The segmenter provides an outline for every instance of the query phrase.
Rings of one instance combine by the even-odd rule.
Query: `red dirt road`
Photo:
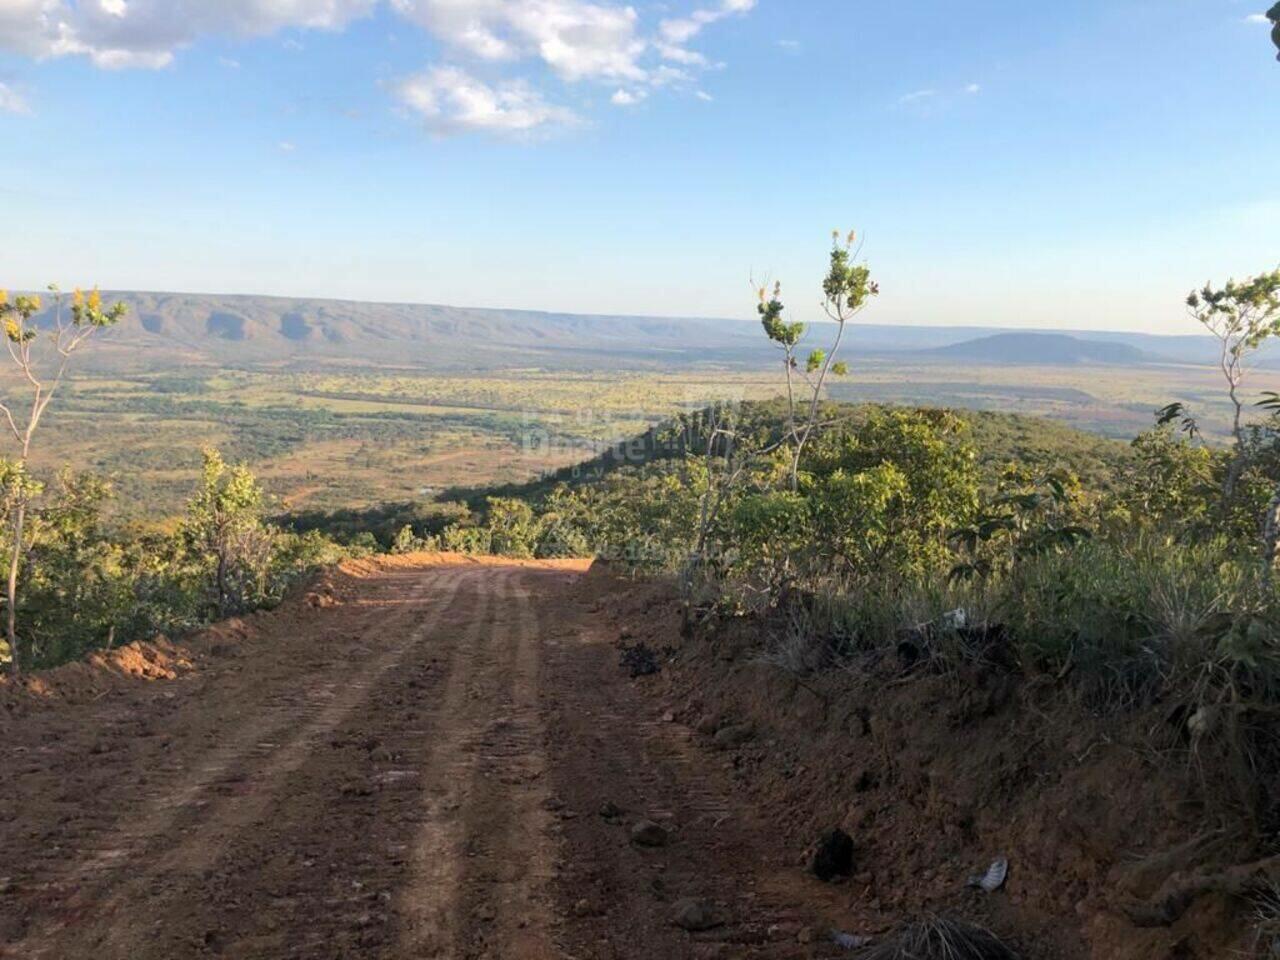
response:
[[[731,786],[720,759],[705,753],[619,670],[615,641],[599,624],[600,597],[581,564],[483,564],[451,558],[415,558],[336,577],[324,592],[193,641],[190,667],[165,680],[121,679],[75,696],[9,698],[0,718],[0,957],[38,960],[176,960],[189,957],[276,958],[728,958],[813,956],[800,932],[825,895]],[[697,897],[713,910],[716,926],[693,934],[672,924],[673,903]],[[671,832],[668,845],[644,849],[629,842],[629,827],[645,817]],[[606,801],[623,812],[601,817]]]

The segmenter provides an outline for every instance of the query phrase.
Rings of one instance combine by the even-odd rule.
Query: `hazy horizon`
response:
[[[107,299],[113,296],[184,297],[204,299],[278,300],[288,302],[322,303],[439,309],[482,312],[522,313],[540,316],[653,320],[662,321],[740,324],[756,330],[760,319],[753,314],[715,316],[687,313],[626,313],[510,307],[486,303],[447,303],[423,300],[363,299],[290,293],[267,293],[236,291],[98,288]],[[949,323],[914,320],[881,321],[869,315],[852,326],[853,332],[860,328],[886,329],[901,328],[970,331],[980,335],[993,331],[1014,333],[1152,337],[1212,339],[1204,330],[1189,324],[1185,330],[1150,330],[1116,327],[1100,328],[1081,326],[1051,327],[1009,323]],[[47,286],[22,286],[21,291],[47,297],[50,293]],[[834,324],[824,316],[813,316],[807,322],[810,327]]]
[[[591,317],[641,318],[678,321],[687,320],[758,324],[751,297],[745,297],[738,313],[707,313],[675,310],[605,309],[529,305],[518,301],[450,301],[427,297],[382,297],[296,292],[283,288],[278,291],[198,288],[184,289],[155,286],[125,286],[94,283],[95,287],[104,293],[213,297],[250,298],[480,310]],[[902,315],[900,310],[881,310],[879,305],[855,326],[892,327],[951,328],[1037,333],[1117,334],[1164,337],[1205,337],[1209,336],[1182,310],[1181,301],[1194,286],[1187,286],[1172,295],[1173,308],[1163,311],[1173,317],[1161,327],[1124,322],[1122,318],[1114,323],[1091,322],[1089,315],[1073,316],[1057,313],[1041,322],[1019,322],[1011,316],[984,323],[982,314],[957,319],[943,314],[926,318]],[[815,308],[807,310],[805,302],[792,307],[794,315],[811,326],[832,323]],[[10,289],[46,296],[50,282],[16,285]],[[1239,272],[1205,279],[1218,284],[1247,275]]]

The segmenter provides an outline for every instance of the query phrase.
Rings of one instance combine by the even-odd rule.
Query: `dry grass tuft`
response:
[[[1280,883],[1271,883],[1266,886],[1257,897],[1255,904],[1255,955],[1261,960],[1272,960],[1280,955]]]
[[[991,932],[979,927],[955,920],[933,916],[904,927],[886,941],[860,955],[861,960],[1020,960],[1019,955],[1003,943]]]

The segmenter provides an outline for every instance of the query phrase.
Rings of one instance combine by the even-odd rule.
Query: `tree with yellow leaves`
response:
[[[40,296],[17,296],[11,301],[6,291],[0,290],[0,323],[11,360],[19,373],[20,389],[25,388],[25,401],[5,395],[0,402],[0,429],[7,425],[19,449],[16,459],[0,458],[0,483],[5,487],[0,501],[8,523],[10,535],[6,597],[6,638],[12,674],[17,675],[21,669],[21,653],[17,632],[17,599],[28,507],[41,488],[29,474],[28,467],[35,432],[66,375],[73,355],[98,331],[118,323],[127,310],[122,302],[105,309],[96,287],[88,296],[76,289],[68,316],[60,290],[51,284],[54,304],[47,330],[42,330],[35,320],[44,308]]]

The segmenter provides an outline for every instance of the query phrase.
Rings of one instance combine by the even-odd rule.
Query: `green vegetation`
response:
[[[1190,735],[1224,739],[1256,760],[1280,696],[1280,598],[1273,581],[1280,502],[1280,398],[1265,392],[1250,419],[1242,373],[1229,361],[1223,366],[1230,409],[1242,416],[1229,447],[1206,441],[1184,403],[1169,405],[1127,446],[1007,416],[913,407],[824,403],[803,377],[780,402],[714,405],[680,417],[572,473],[469,502],[474,511],[443,531],[438,541],[452,548],[540,556],[590,552],[637,572],[678,573],[686,586],[690,619],[747,616],[774,621],[775,661],[799,672],[893,655],[949,670],[962,664],[998,663],[1054,685],[1067,683],[1097,709],[1125,709],[1172,697],[1186,706]],[[1242,361],[1277,327],[1279,272],[1193,296],[1191,306],[1210,327],[1227,331],[1226,353]],[[765,333],[784,347],[787,371],[795,370],[801,332],[786,325],[776,296],[761,301]],[[834,347],[806,369],[836,363]]]
[[[797,360],[797,348],[808,330],[804,322],[783,320],[785,307],[781,301],[781,284],[776,284],[771,296],[762,288],[759,292],[758,311],[766,337],[782,349],[787,403],[786,442],[792,454],[789,473],[792,492],[799,490],[798,470],[806,445],[819,427],[818,409],[828,375],[843,376],[848,372],[846,363],[835,360],[848,326],[866,306],[869,299],[879,295],[879,286],[872,281],[869,268],[851,263],[851,249],[856,238],[853,232],[842,244],[837,231],[833,239],[829,270],[823,285],[823,311],[836,328],[830,349],[815,348],[810,351],[802,371]],[[796,375],[801,377],[808,395],[798,411]]]
[[[31,503],[41,492],[40,483],[30,477],[28,468],[37,429],[63,381],[72,356],[95,332],[118,323],[126,311],[120,302],[104,311],[100,294],[96,289],[86,298],[77,288],[68,321],[59,290],[51,286],[55,301],[52,329],[44,339],[32,321],[42,308],[40,297],[19,296],[11,303],[6,292],[0,290],[0,313],[10,358],[24,380],[29,403],[24,410],[16,404],[0,404],[0,409],[18,447],[16,459],[0,461],[0,479],[5,484],[0,498],[6,509],[8,552],[8,574],[6,588],[6,646],[11,651],[14,672],[20,668],[21,660],[17,629],[18,589],[23,557],[27,547],[27,516]]]
[[[181,376],[163,372],[85,376],[81,366],[60,391],[57,418],[41,425],[42,439],[32,458],[32,470],[48,479],[64,465],[108,477],[118,494],[107,507],[109,523],[162,525],[178,514],[201,471],[200,449],[216,446],[232,461],[247,463],[285,510],[311,513],[375,509],[386,503],[432,504],[440,491],[520,483],[591,458],[615,443],[669,419],[722,400],[765,401],[783,389],[777,370],[562,373],[531,370],[448,376],[392,371],[301,372],[271,369],[185,368]],[[1050,419],[1051,424],[1025,419],[1018,428],[1033,446],[1040,431],[1083,448],[1092,443],[1064,426],[1127,441],[1149,424],[1151,410],[1176,399],[1195,409],[1202,432],[1215,443],[1230,440],[1232,412],[1217,369],[1209,366],[1066,367],[894,362],[859,357],[845,376],[829,379],[824,390],[830,400],[979,410]],[[0,401],[18,398],[24,382],[20,374],[0,368]],[[1280,372],[1262,366],[1251,374],[1256,389],[1280,391]],[[988,455],[982,436],[974,436],[982,458]]]
[[[16,609],[22,668],[50,667],[79,657],[88,651],[195,627],[227,615],[275,604],[294,581],[360,550],[339,546],[319,532],[285,532],[261,519],[261,491],[245,467],[227,467],[215,451],[207,451],[204,480],[194,492],[177,532],[123,533],[104,524],[104,511],[116,492],[96,475],[63,471],[40,497],[31,499],[23,560],[24,584]],[[11,649],[0,641],[0,661],[14,665]],[[0,545],[6,558],[12,554],[13,540],[6,538]]]
[[[247,466],[228,467],[216,451],[206,450],[201,484],[176,535],[123,536],[106,531],[102,521],[103,507],[111,498],[111,485],[93,474],[61,471],[51,494],[29,468],[37,431],[64,381],[71,358],[97,331],[116,324],[125,313],[122,303],[105,309],[96,290],[87,296],[77,290],[66,318],[60,293],[51,286],[56,301],[50,329],[43,331],[32,322],[43,306],[37,297],[10,298],[0,291],[0,314],[12,362],[26,387],[24,404],[8,398],[0,408],[17,447],[16,458],[0,458],[1,555],[8,571],[5,638],[0,643],[0,659],[15,676],[25,668],[58,664],[94,649],[266,605],[278,599],[289,582],[301,573],[336,561],[342,552],[323,536],[286,534],[263,522],[263,492]]]
[[[788,320],[778,286],[760,294],[761,329],[782,352],[783,377],[732,373],[713,383],[674,375],[509,374],[479,377],[232,371],[75,382],[49,437],[70,420],[83,437],[105,422],[155,439],[118,451],[107,474],[64,471],[42,491],[31,476],[51,477],[47,466],[16,461],[3,470],[7,515],[30,503],[29,539],[5,541],[6,559],[21,554],[28,586],[13,608],[30,666],[57,663],[89,649],[272,604],[295,577],[350,552],[438,549],[528,557],[601,556],[632,572],[678,574],[687,593],[689,621],[730,615],[777,619],[775,661],[799,672],[894,653],[937,665],[997,661],[1056,683],[1067,677],[1099,708],[1140,705],[1180,690],[1232,730],[1280,697],[1280,608],[1272,576],[1280,522],[1280,395],[1265,376],[1245,381],[1248,354],[1276,331],[1280,273],[1197,293],[1188,305],[1224,346],[1221,370],[1181,369],[1176,403],[1149,369],[1122,381],[1128,406],[1145,410],[1146,428],[1126,443],[1013,413],[887,402],[872,386],[890,382],[887,370],[840,355],[856,317],[879,291],[848,238],[832,247],[823,291],[831,326],[810,327]],[[1068,387],[1041,368],[1039,389],[1059,403]],[[163,477],[165,498],[150,497],[154,480]],[[872,397],[845,403],[850,388]]]

